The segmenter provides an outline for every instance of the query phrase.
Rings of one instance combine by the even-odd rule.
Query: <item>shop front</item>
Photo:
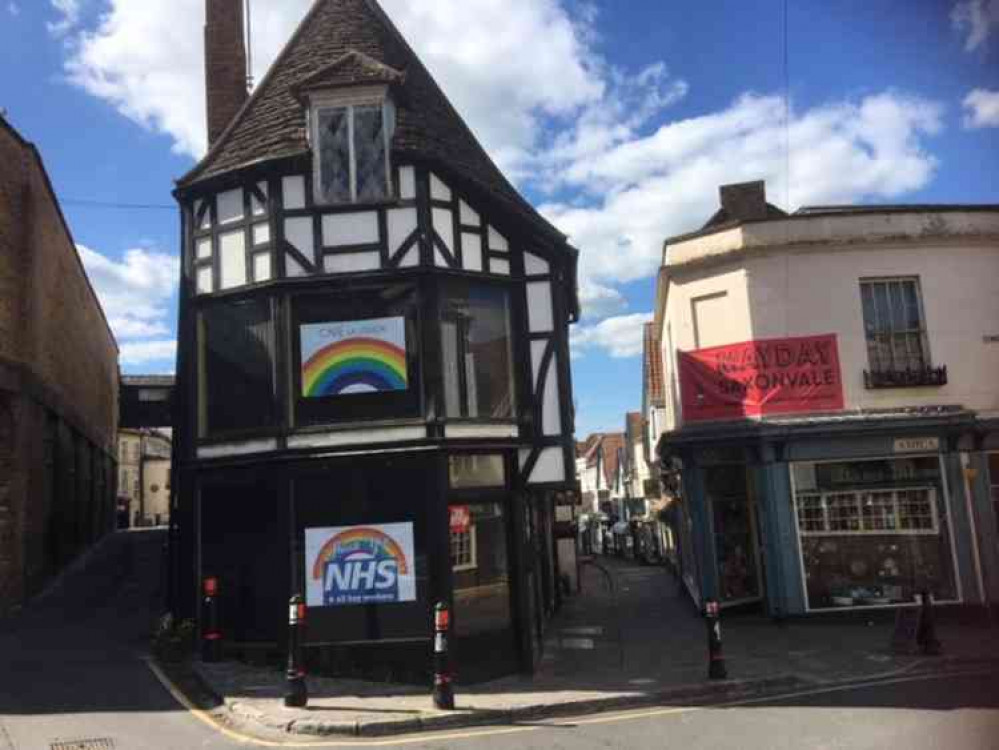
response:
[[[992,519],[981,515],[982,502],[967,466],[976,419],[958,409],[924,416],[900,415],[873,426],[866,420],[827,417],[785,418],[756,423],[696,425],[668,435],[661,445],[669,459],[683,459],[683,518],[680,524],[680,558],[682,579],[696,604],[713,597],[724,607],[756,607],[776,617],[915,605],[924,590],[940,605],[979,604],[992,598],[999,557],[989,550],[999,548]]]

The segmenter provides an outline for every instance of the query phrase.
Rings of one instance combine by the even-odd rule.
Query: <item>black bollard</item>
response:
[[[917,642],[923,655],[939,655],[942,651],[942,645],[936,636],[933,618],[931,597],[928,591],[924,589],[920,594],[921,602],[921,611],[917,636]]]
[[[217,662],[221,660],[222,644],[222,635],[219,624],[218,585],[218,579],[214,577],[206,577],[203,582],[202,627],[202,640],[201,657],[203,662]]]
[[[720,613],[718,601],[713,600],[705,600],[705,615],[707,627],[708,639],[709,665],[708,675],[710,679],[726,679],[728,674],[722,650],[722,645],[720,625]]]
[[[284,705],[288,707],[305,707],[308,700],[308,693],[305,676],[306,675],[301,651],[303,638],[302,629],[305,623],[306,613],[306,606],[301,595],[297,594],[290,598],[289,609],[288,657],[286,675],[287,691],[284,697]]]
[[[450,627],[450,612],[448,606],[443,602],[437,602],[434,611],[434,658],[433,698],[434,706],[438,709],[453,710],[455,706],[448,651],[448,639]]]

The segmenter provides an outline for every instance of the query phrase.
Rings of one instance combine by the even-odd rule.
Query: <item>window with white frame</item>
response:
[[[394,108],[382,89],[359,89],[350,93],[320,95],[313,98],[311,109],[311,134],[314,158],[314,193],[316,202],[322,204],[341,204],[370,202],[388,199],[392,194],[389,153],[390,141],[394,127]]]
[[[876,372],[920,371],[930,366],[919,281],[918,277],[866,279],[860,282],[865,333],[870,369]]]
[[[470,525],[466,531],[450,531],[450,554],[453,571],[471,570],[477,567],[476,554],[476,540],[475,525]]]
[[[913,488],[821,493],[800,493],[796,495],[799,531],[802,535],[867,534],[938,534],[939,528],[935,487],[917,487]]]

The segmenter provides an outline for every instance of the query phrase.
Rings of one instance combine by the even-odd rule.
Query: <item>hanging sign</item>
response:
[[[307,579],[306,592],[307,606],[312,607],[416,601],[415,570],[412,523],[387,524],[305,529],[305,568]]]
[[[464,533],[468,532],[471,525],[471,514],[469,506],[464,505],[458,506],[449,506],[449,527],[451,533]]]
[[[760,340],[679,353],[680,386],[684,421],[732,419],[753,415],[842,410],[844,401],[836,335]]]
[[[301,388],[303,397],[310,398],[407,390],[408,378],[405,333],[405,318],[401,316],[366,320],[302,324],[300,328],[301,368]]]

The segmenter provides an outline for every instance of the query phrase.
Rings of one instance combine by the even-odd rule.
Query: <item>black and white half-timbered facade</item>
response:
[[[431,609],[438,600],[453,604],[457,670],[468,677],[530,669],[539,656],[544,623],[561,598],[563,572],[576,566],[574,546],[555,539],[557,505],[574,484],[573,423],[567,328],[577,317],[576,251],[503,177],[375,0],[318,0],[254,92],[247,98],[242,67],[241,0],[207,0],[206,57],[211,145],[206,157],[177,183],[184,238],[175,419],[176,494],[172,511],[172,604],[180,615],[197,617],[203,579],[218,578],[223,638],[233,648],[283,649],[289,595],[300,592],[307,598],[309,660],[336,673],[420,674],[430,666]]]

